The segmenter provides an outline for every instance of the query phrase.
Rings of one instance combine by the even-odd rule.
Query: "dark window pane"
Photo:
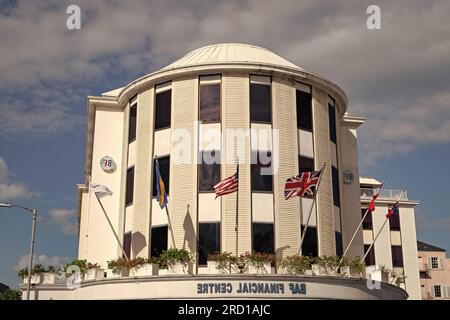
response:
[[[253,251],[263,253],[274,253],[274,232],[272,223],[252,223],[253,231]]]
[[[296,92],[296,100],[297,122],[297,128],[301,129],[312,130],[312,103],[311,94],[298,90]]]
[[[365,264],[368,266],[375,265],[375,259],[374,248],[372,245],[372,249],[371,247],[369,254],[368,253],[365,259]],[[364,253],[366,253],[370,246],[371,245],[364,245]]]
[[[218,164],[214,159],[220,159],[220,151],[206,151],[200,153],[200,158],[201,156],[202,163],[198,165],[199,191],[214,191],[213,186],[220,181],[220,171],[221,167],[219,162]]]
[[[301,156],[299,156],[299,171],[300,173],[305,172],[310,172],[314,171],[315,166],[314,165],[314,159]]]
[[[220,121],[220,84],[213,85],[200,85],[200,120],[203,122],[216,122]]]
[[[390,230],[393,231],[400,231],[400,214],[394,214],[389,217],[389,222]]]
[[[403,267],[403,262],[402,247],[400,246],[391,246],[392,255],[393,267]]]
[[[170,127],[171,115],[171,90],[169,90],[156,94],[155,120],[155,130]]]
[[[152,228],[151,231],[151,251],[150,253],[151,257],[159,257],[159,255],[163,252],[161,251],[167,250],[168,225],[164,226],[161,226]]]
[[[336,253],[337,256],[342,256],[343,252],[342,235],[340,232],[335,232],[336,251]]]
[[[317,257],[318,255],[317,242],[317,231],[316,227],[310,226],[308,226],[304,240],[302,244],[302,255],[305,256]],[[302,225],[301,228],[301,232],[303,235],[304,229],[304,225]]]
[[[267,174],[272,172],[271,167],[271,152],[262,152],[252,152],[251,167],[251,177],[252,191],[272,191],[273,189],[272,182],[273,178],[273,174]]]
[[[271,123],[271,92],[270,94],[271,87],[270,85],[256,84],[250,84],[250,122],[258,122]]]
[[[333,202],[335,206],[340,207],[340,199],[339,180],[339,173],[338,169],[333,166],[332,167],[332,177],[333,197]]]
[[[220,223],[199,223],[199,264],[203,265],[207,264],[207,258],[209,254],[213,254],[220,251]]]
[[[336,122],[335,107],[330,104],[328,105],[329,115],[329,122],[330,140],[335,143],[336,143],[337,139],[336,138]]]
[[[372,214],[369,210],[368,212],[365,218],[364,218],[363,225],[363,230],[372,230],[373,228],[372,218]],[[361,217],[364,217],[364,215],[365,214],[367,209],[361,209]]]
[[[126,205],[132,204],[133,203],[134,191],[134,166],[127,170],[126,185]]]
[[[130,106],[129,125],[129,143],[135,140],[136,138],[136,130],[137,112],[137,106],[135,103],[131,108]]]
[[[170,158],[171,157],[167,156],[166,157],[158,158],[159,167],[160,171],[160,174],[163,180],[165,188],[167,194],[169,194],[170,168]],[[153,174],[153,197],[156,197],[156,182],[157,184],[155,173],[155,169],[154,167]],[[153,165],[156,166],[156,164]]]
[[[132,236],[131,232],[128,232],[124,234],[123,244],[124,250],[128,258],[131,258],[131,234]]]

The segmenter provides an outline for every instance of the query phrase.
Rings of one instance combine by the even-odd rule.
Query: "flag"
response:
[[[386,218],[388,218],[394,215],[399,214],[399,202],[397,201],[392,208],[388,210],[388,212],[386,216]]]
[[[215,199],[216,198],[220,196],[232,193],[238,190],[238,173],[236,172],[235,174],[227,178],[213,186],[216,195]]]
[[[166,207],[168,202],[167,195],[165,188],[164,182],[161,176],[159,169],[159,164],[157,160],[155,160],[155,169],[156,187],[157,199],[161,208],[162,209]]]
[[[321,174],[321,170],[317,171],[311,172],[304,172],[297,176],[290,178],[286,180],[284,193],[285,195],[285,199],[287,200],[294,196],[304,197],[305,195],[312,196],[315,194],[316,188]]]
[[[377,191],[373,196],[369,204],[368,209],[368,210],[372,212],[375,211],[375,200],[379,197],[380,191],[383,186],[383,182],[379,187]]]
[[[91,182],[90,185],[90,190],[95,193],[97,197],[100,198],[114,194],[106,187],[106,186]]]

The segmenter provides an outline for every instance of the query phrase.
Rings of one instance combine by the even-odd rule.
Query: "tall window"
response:
[[[165,188],[167,194],[169,194],[169,190],[170,172],[170,156],[166,156],[164,157],[158,158],[159,167],[160,171],[160,174],[163,180]],[[156,182],[157,184],[155,173],[155,169],[154,167],[153,174],[153,197],[156,197],[157,194],[156,189]]]
[[[221,101],[220,82],[218,83],[215,82],[211,84],[207,83],[202,84],[202,79],[206,79],[210,77],[200,77],[199,110],[200,121],[207,123],[220,122],[220,109]]]
[[[263,253],[274,253],[274,234],[273,223],[255,223],[255,221],[252,225],[253,231],[253,235],[252,239],[253,243],[253,251]]]
[[[167,90],[156,94],[155,113],[155,130],[162,129],[170,127],[171,123],[171,90]]]
[[[199,153],[202,160],[202,163],[198,165],[198,175],[199,191],[214,191],[213,186],[220,181],[220,171],[221,167],[219,163],[213,159],[220,159],[220,151],[204,151]]]
[[[389,222],[390,230],[393,231],[400,231],[400,214],[394,214],[389,217]]]
[[[131,237],[132,233],[130,232],[128,232],[124,234],[123,244],[124,250],[127,256],[127,257],[131,259]]]
[[[335,108],[332,104],[328,104],[329,118],[329,124],[330,140],[335,143],[336,143],[337,139],[336,132],[336,119]]]
[[[441,286],[439,285],[434,285],[433,287],[434,293],[434,297],[442,297]]]
[[[439,269],[439,261],[438,257],[431,257],[431,268],[434,269]]]
[[[369,253],[367,255],[365,259],[365,264],[368,266],[375,265],[375,260],[374,247],[372,246]],[[369,249],[370,245],[364,245],[364,253],[367,253],[368,249]]]
[[[372,214],[369,210],[368,212],[365,218],[364,218],[362,226],[363,226],[363,230],[373,230]],[[361,214],[363,218],[365,213],[367,209],[361,209]]]
[[[403,262],[402,247],[400,246],[391,246],[392,256],[393,263],[393,267],[403,267]]]
[[[129,205],[133,203],[134,191],[134,167],[135,166],[131,167],[127,170],[126,183],[126,199],[125,204],[128,205]]]
[[[272,191],[273,189],[272,182],[274,177],[267,171],[271,171],[271,152],[265,152],[252,152],[251,171],[251,177],[252,191]]]
[[[339,174],[338,169],[333,166],[332,167],[332,178],[333,196],[333,200],[334,206],[340,207],[340,199],[339,180]]]
[[[271,107],[271,88],[270,84],[250,83],[250,122],[270,123],[272,122]]]
[[[300,173],[305,172],[309,172],[314,171],[315,166],[314,165],[314,159],[302,156],[299,156],[299,171]]]
[[[312,99],[310,91],[310,87],[308,87],[309,91],[310,92],[306,92],[301,90],[296,90],[296,103],[297,125],[297,129],[312,130]]]
[[[304,240],[302,244],[302,255],[305,256],[317,257],[318,255],[317,242],[317,230],[315,226],[308,226]],[[304,231],[304,224],[303,226],[302,224],[301,229],[302,235]]]
[[[136,132],[137,112],[137,104],[135,103],[130,107],[129,124],[129,132],[128,141],[129,143],[133,142],[136,138]]]
[[[205,265],[207,262],[208,255],[220,252],[220,223],[199,223],[199,265]]]
[[[338,256],[342,256],[343,252],[342,236],[341,232],[335,231],[335,235],[336,249],[336,255]]]
[[[164,226],[153,227],[151,230],[151,248],[150,253],[151,257],[159,257],[159,255],[163,252],[161,251],[167,250],[168,228],[167,224]]]

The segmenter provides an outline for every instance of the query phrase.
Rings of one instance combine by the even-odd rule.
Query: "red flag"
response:
[[[383,182],[379,187],[377,191],[373,196],[372,199],[369,204],[368,209],[368,210],[372,212],[375,211],[375,201],[379,196],[381,188],[383,187]]]

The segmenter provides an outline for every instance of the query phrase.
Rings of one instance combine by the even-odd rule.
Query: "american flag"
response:
[[[317,171],[311,172],[304,172],[297,176],[287,179],[286,181],[284,193],[285,193],[285,199],[287,200],[294,196],[304,197],[305,195],[312,196],[314,195],[319,179],[321,172],[321,170]]]
[[[232,193],[238,190],[238,173],[236,172],[235,174],[227,178],[213,186],[216,196],[216,198],[220,196]]]

